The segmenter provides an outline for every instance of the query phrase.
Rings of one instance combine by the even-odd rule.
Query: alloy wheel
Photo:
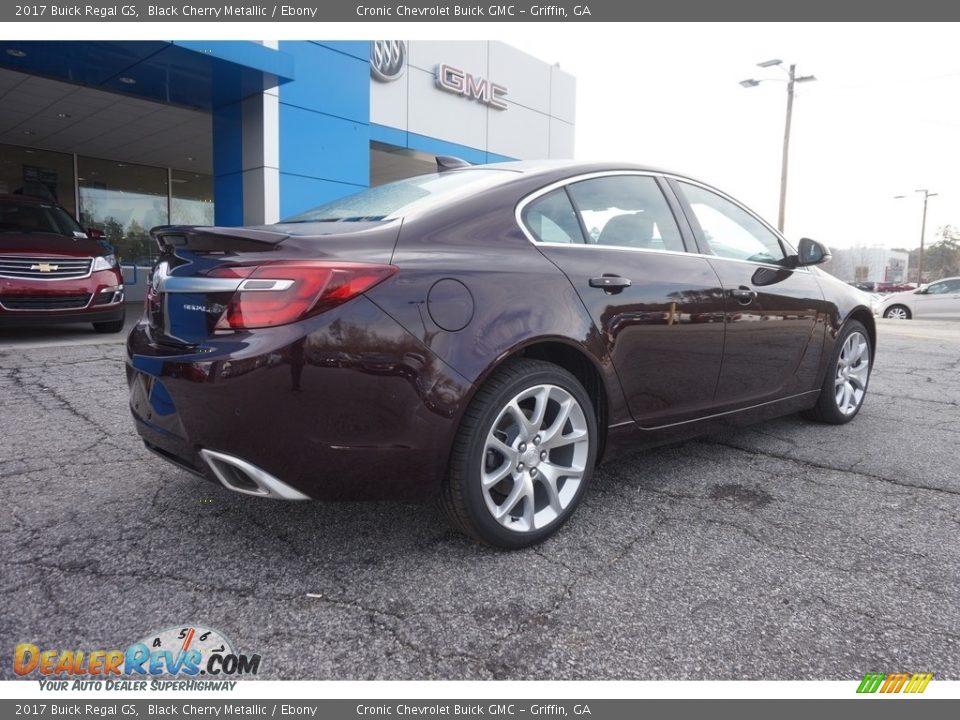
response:
[[[851,415],[855,413],[863,400],[869,375],[870,363],[869,343],[862,333],[854,330],[845,340],[838,359],[835,380],[835,398],[838,410],[844,415]]]
[[[514,532],[530,532],[541,530],[557,520],[574,499],[583,480],[590,448],[590,436],[584,410],[574,396],[562,387],[549,384],[541,384],[527,388],[516,395],[501,409],[486,438],[481,463],[482,494],[488,511],[500,525]]]

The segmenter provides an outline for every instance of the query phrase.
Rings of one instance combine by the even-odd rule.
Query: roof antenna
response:
[[[435,157],[437,166],[437,171],[442,173],[446,171],[468,167],[471,167],[471,163],[457,157],[439,155]]]

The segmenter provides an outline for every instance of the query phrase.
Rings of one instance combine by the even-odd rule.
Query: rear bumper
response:
[[[192,472],[222,483],[200,451],[223,453],[250,464],[310,498],[329,500],[391,499],[396,500],[425,500],[437,494],[468,384],[368,299],[362,296],[323,315],[290,325],[213,337],[201,349],[175,350],[155,343],[145,322],[135,326],[127,342],[130,406],[138,431],[150,450]]]

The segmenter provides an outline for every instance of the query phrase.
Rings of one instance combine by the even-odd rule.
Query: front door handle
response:
[[[594,277],[589,280],[589,286],[596,288],[600,288],[609,293],[616,293],[620,292],[625,288],[631,286],[632,282],[629,278],[611,274],[606,274],[599,277]]]
[[[729,290],[729,294],[738,301],[741,305],[749,305],[757,295],[757,292],[745,286],[739,286],[741,287]]]

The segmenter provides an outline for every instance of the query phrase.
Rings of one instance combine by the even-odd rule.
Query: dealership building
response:
[[[569,73],[500,42],[365,41],[303,42],[0,41],[0,193],[21,192],[55,198],[86,226],[102,229],[128,263],[145,264],[152,251],[146,231],[159,224],[267,224],[360,189],[435,169],[435,155],[454,155],[475,164],[515,159],[572,157],[574,144],[575,80]]]

